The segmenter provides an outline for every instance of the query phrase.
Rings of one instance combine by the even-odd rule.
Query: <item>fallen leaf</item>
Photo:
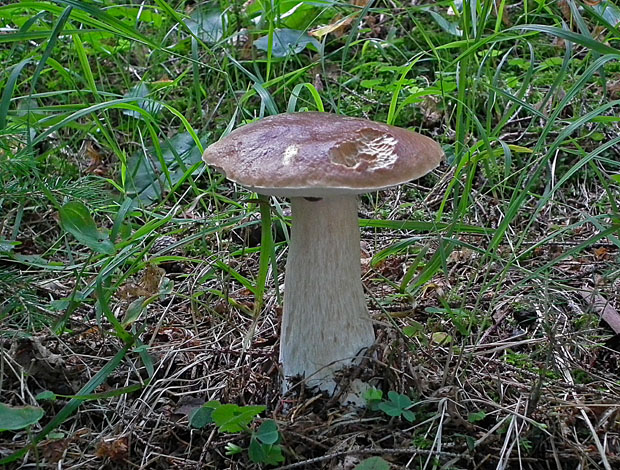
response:
[[[607,248],[603,246],[604,247],[599,247],[594,249],[593,252],[597,260],[603,260],[606,256],[608,254],[608,250]]]
[[[146,269],[141,280],[141,286],[151,295],[156,295],[159,291],[159,287],[163,278],[165,274],[165,270],[156,266],[148,264]]]
[[[97,447],[95,455],[99,458],[108,458],[112,461],[117,462],[125,461],[129,456],[129,452],[128,437],[124,436],[124,437],[100,441]]]
[[[320,39],[327,35],[327,34],[334,33],[336,37],[341,37],[346,31],[349,27],[353,20],[356,15],[352,14],[326,25],[316,28],[309,33],[310,35]]]
[[[611,99],[616,99],[620,98],[620,80],[614,80],[616,81],[609,82],[607,85],[607,90],[609,94]]]
[[[85,143],[85,153],[88,157],[90,161],[89,165],[86,170],[87,173],[104,174],[106,173],[106,169],[104,166],[104,161],[103,156],[99,150],[95,147],[92,140],[87,140]]]
[[[65,438],[63,439],[50,439],[43,441],[40,445],[42,454],[49,463],[56,463],[60,461],[63,457],[66,450],[67,450],[73,439],[71,438]]]
[[[563,16],[567,22],[572,23],[572,13],[569,5],[567,1],[568,0],[558,0],[557,5],[559,8]]]
[[[436,125],[442,121],[444,115],[443,111],[439,109],[440,101],[440,97],[430,95],[425,97],[419,106],[424,115],[424,119],[427,124],[432,125]]]
[[[452,341],[452,336],[444,332],[434,332],[431,336],[431,342],[436,344],[440,346],[444,346],[450,344]]]
[[[150,297],[159,293],[159,287],[166,272],[165,270],[157,266],[151,265],[147,265],[146,269],[143,272],[140,280],[137,284],[133,283],[128,283],[122,286],[119,290],[119,297],[126,300],[134,300],[140,297]]]
[[[583,298],[590,303],[592,310],[598,314],[602,320],[604,320],[612,329],[616,334],[620,334],[620,313],[610,304],[608,300],[588,287],[586,287],[579,293]]]
[[[449,287],[442,282],[428,282],[422,287],[421,296],[424,297],[428,291],[432,291],[439,297],[444,296],[445,292],[444,288]]]

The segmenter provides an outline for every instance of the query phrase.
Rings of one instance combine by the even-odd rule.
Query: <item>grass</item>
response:
[[[210,425],[198,430],[188,427],[188,413],[209,400],[240,405],[267,405],[265,416],[277,421],[286,468],[322,468],[379,455],[394,468],[616,468],[620,454],[618,350],[617,334],[600,315],[618,316],[620,277],[620,112],[620,10],[611,2],[463,2],[462,10],[450,2],[412,5],[401,2],[225,2],[57,2],[18,1],[0,6],[0,387],[3,404],[41,406],[46,415],[27,429],[0,433],[0,461],[8,468],[66,466],[117,468],[122,465],[156,468],[252,468],[247,453],[227,455],[226,449],[248,447],[248,435],[226,435]],[[371,409],[345,411],[327,396],[317,398],[302,389],[282,398],[278,389],[277,352],[280,293],[288,233],[287,200],[259,198],[201,165],[203,147],[245,122],[281,111],[321,110],[389,122],[438,139],[447,154],[446,163],[423,180],[361,197],[364,283],[379,337],[375,352],[353,373],[382,390],[413,398],[412,422]],[[605,300],[592,307],[591,291]],[[48,389],[56,399],[36,398]]]

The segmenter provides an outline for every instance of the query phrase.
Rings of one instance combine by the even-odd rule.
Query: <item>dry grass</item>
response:
[[[265,416],[275,419],[283,436],[282,444],[287,460],[282,469],[305,468],[349,469],[366,456],[382,456],[395,468],[511,468],[614,469],[620,464],[618,341],[579,292],[585,287],[599,290],[612,308],[618,301],[618,279],[611,263],[618,255],[616,247],[604,243],[552,267],[547,276],[521,283],[539,266],[580,241],[574,238],[543,247],[537,255],[509,267],[502,284],[491,285],[483,283],[504,268],[497,261],[483,273],[484,256],[469,249],[456,250],[448,259],[448,273],[437,276],[414,298],[401,295],[385,303],[402,277],[407,258],[399,254],[371,268],[366,261],[365,281],[378,334],[377,343],[360,367],[343,373],[343,384],[356,377],[385,392],[392,390],[414,397],[414,424],[373,410],[339,406],[337,399],[314,394],[300,384],[285,397],[280,396],[277,362],[279,308],[276,298],[270,295],[255,326],[250,316],[253,298],[233,280],[213,281],[207,286],[194,283],[209,265],[169,264],[167,276],[178,279],[172,296],[150,306],[141,340],[148,345],[156,370],[150,382],[141,390],[110,399],[84,401],[78,413],[61,426],[62,435],[46,440],[18,468],[28,468],[32,461],[47,469],[62,463],[62,468],[253,468],[245,456],[225,456],[226,443],[247,446],[247,436],[219,433],[215,428],[193,429],[188,426],[188,413],[210,399],[226,403],[267,405]],[[3,402],[22,403],[45,389],[70,395],[93,376],[122,345],[115,337],[103,334],[86,311],[80,333],[60,338],[47,334],[2,345]],[[96,392],[103,392],[148,380],[147,372],[133,353]],[[443,303],[485,314],[476,316],[469,335],[460,334],[446,316],[429,309]],[[195,304],[196,294],[222,283],[234,302],[208,300]],[[3,454],[28,444],[28,432],[16,432],[0,445]],[[366,229],[363,246],[373,254],[390,239],[383,231],[380,238]],[[236,268],[241,272],[257,270],[254,254],[238,261]],[[44,405],[49,416],[60,410],[63,400]],[[484,245],[484,237],[462,236],[469,244]],[[423,329],[407,336],[401,328],[421,324]],[[244,351],[244,339],[254,326],[251,346]],[[121,312],[127,300],[118,299],[114,307]],[[229,232],[212,241],[224,245]],[[546,234],[531,233],[530,244]],[[434,246],[436,240],[423,237],[420,242]],[[585,227],[579,235],[585,239],[590,235]],[[392,200],[403,197],[391,192]]]

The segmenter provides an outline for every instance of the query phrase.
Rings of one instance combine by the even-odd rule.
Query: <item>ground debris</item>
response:
[[[593,310],[600,316],[603,321],[605,321],[616,334],[620,334],[620,313],[612,306],[610,302],[597,292],[591,289],[586,287],[580,293],[583,298],[588,302]]]

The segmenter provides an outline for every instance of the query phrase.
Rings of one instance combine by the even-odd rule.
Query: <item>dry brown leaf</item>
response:
[[[334,33],[337,37],[341,37],[348,29],[355,16],[354,14],[345,17],[337,20],[327,25],[322,26],[315,29],[309,32],[310,35],[320,39],[327,35],[327,34]]]
[[[443,111],[439,108],[441,97],[430,95],[425,97],[419,106],[424,115],[424,120],[428,125],[433,126],[439,124],[442,120],[444,115]]]
[[[119,296],[123,299],[129,300],[138,298],[139,297],[150,297],[157,294],[159,291],[159,287],[163,278],[166,273],[165,269],[152,265],[147,265],[138,284],[128,283],[122,286],[119,290]]]
[[[68,448],[72,441],[72,438],[67,438],[63,439],[50,439],[43,441],[40,445],[41,450],[42,454],[49,463],[56,463],[60,461],[63,457],[65,452]]]
[[[602,246],[594,249],[593,252],[597,260],[601,260],[605,259],[608,253],[608,249],[606,247]]]
[[[112,461],[117,462],[125,461],[129,456],[129,451],[128,438],[126,436],[119,438],[115,438],[108,440],[103,440],[98,444],[95,455],[99,458],[108,458]]]
[[[311,35],[320,39],[328,34],[332,33],[337,37],[342,37],[348,30],[354,18],[358,15],[358,11],[345,17],[336,16],[332,22],[326,25],[318,27],[308,33]],[[358,7],[365,7],[369,0],[354,0],[350,3]]]
[[[447,287],[444,282],[438,281],[436,282],[428,282],[422,287],[421,296],[425,296],[428,291],[434,292],[436,296],[441,297],[445,295],[445,288]]]
[[[571,23],[572,21],[572,13],[569,5],[567,1],[568,0],[558,0],[557,4],[563,16],[567,22]]]
[[[614,80],[616,81],[609,82],[607,86],[607,90],[609,94],[611,99],[616,99],[620,98],[620,80]]]
[[[146,269],[144,273],[140,283],[143,288],[152,295],[158,294],[160,284],[165,274],[165,270],[159,267],[149,264]]]
[[[588,287],[585,287],[580,293],[583,298],[590,303],[592,310],[596,312],[612,329],[616,334],[620,334],[620,314],[604,297]]]
[[[86,140],[84,150],[86,156],[89,158],[90,162],[88,166],[85,171],[88,173],[95,174],[101,176],[105,176],[107,172],[107,168],[105,167],[103,154],[97,149],[92,140]]]
[[[375,271],[379,272],[383,276],[388,279],[396,281],[400,280],[404,274],[405,271],[404,266],[404,261],[402,257],[391,257],[383,260],[375,266]]]

